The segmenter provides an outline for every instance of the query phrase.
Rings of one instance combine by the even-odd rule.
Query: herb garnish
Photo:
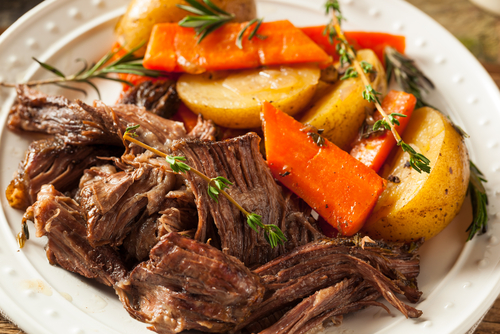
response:
[[[471,240],[477,233],[485,233],[487,230],[488,215],[487,211],[488,199],[483,183],[487,181],[482,173],[472,161],[469,161],[470,165],[470,176],[468,190],[471,200],[473,216],[473,220],[466,231],[470,233],[469,234],[467,241]]]
[[[273,248],[280,244],[284,244],[287,240],[285,236],[278,226],[271,224],[263,224],[262,221],[261,216],[247,211],[232,198],[224,189],[229,187],[232,183],[224,177],[219,176],[214,178],[210,178],[196,169],[184,163],[187,158],[180,156],[170,156],[149,146],[134,138],[134,137],[138,136],[133,132],[140,127],[137,125],[128,128],[124,134],[123,138],[144,148],[151,151],[156,154],[165,158],[174,172],[179,173],[184,173],[191,172],[197,175],[207,182],[207,191],[210,197],[217,203],[219,194],[221,194],[240,210],[245,216],[247,220],[247,224],[255,231],[258,232],[257,226],[258,227],[264,230],[264,236],[266,240],[270,245]]]
[[[121,57],[112,61],[111,60],[121,49],[108,53],[92,66],[88,65],[87,61],[80,58],[76,60],[83,63],[82,69],[75,74],[70,75],[66,75],[56,68],[33,57],[33,59],[43,68],[55,74],[56,78],[32,81],[25,84],[28,86],[34,86],[48,84],[54,84],[60,87],[80,92],[87,96],[87,92],[83,89],[65,84],[69,82],[85,83],[91,87],[97,92],[99,99],[101,99],[100,91],[97,87],[91,80],[97,78],[114,81],[133,86],[133,83],[126,80],[108,76],[110,73],[122,73],[153,77],[157,77],[161,75],[162,71],[151,70],[144,68],[142,64],[142,58],[134,56],[134,52],[140,48],[145,44],[143,43],[129,51]],[[0,86],[11,87],[15,87],[17,84],[13,84],[0,82]]]
[[[410,155],[410,164],[419,173],[423,172],[430,173],[430,161],[423,155],[417,152],[410,146],[404,142],[394,127],[396,119],[389,117],[382,107],[378,96],[382,95],[372,87],[371,82],[365,74],[373,72],[373,67],[366,64],[361,64],[356,58],[356,54],[353,48],[348,42],[340,26],[340,22],[343,18],[338,0],[328,0],[325,5],[327,15],[331,14],[332,18],[325,31],[330,36],[336,36],[338,42],[336,49],[340,58],[340,64],[342,67],[347,63],[353,66],[353,69],[348,77],[353,77],[355,71],[361,78],[365,86],[365,90],[362,93],[363,98],[369,102],[373,102],[385,121],[384,125],[387,125],[395,138],[398,146]],[[330,38],[330,42],[333,43],[333,38]]]
[[[199,43],[209,34],[221,27],[225,24],[235,19],[235,15],[224,11],[209,0],[202,0],[207,5],[205,6],[196,0],[185,0],[191,6],[181,5],[176,6],[197,16],[188,15],[178,23],[181,27],[194,28],[198,38],[197,43]],[[237,35],[236,44],[238,48],[242,49],[243,36],[246,30],[256,23],[248,37],[248,41],[255,37],[262,39],[268,38],[266,36],[256,34],[264,18],[257,18],[248,22]]]
[[[386,76],[387,74],[387,82],[390,83],[392,77],[394,77],[399,86],[406,92],[415,96],[417,100],[416,108],[427,106],[430,106],[423,100],[422,93],[428,89],[433,89],[434,85],[430,79],[426,77],[422,71],[418,69],[413,60],[402,54],[393,48],[389,46],[385,48],[384,53],[387,69]]]

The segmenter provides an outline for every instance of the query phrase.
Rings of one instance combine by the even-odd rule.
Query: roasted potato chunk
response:
[[[417,172],[408,165],[409,155],[396,147],[382,171],[382,176],[397,182],[389,182],[387,187],[380,197],[371,215],[365,224],[363,231],[374,238],[389,241],[414,241],[421,238],[430,239],[446,227],[458,213],[466,195],[469,179],[469,160],[467,151],[462,137],[443,114],[433,109],[426,107],[414,111],[407,128],[403,136],[403,140],[417,151],[425,155],[430,161],[431,170],[430,174]]]
[[[197,75],[185,74],[180,77],[177,84],[177,91],[182,101],[194,112],[212,120],[219,125],[231,128],[246,128],[259,127],[261,123],[260,116],[262,102],[267,101],[286,113],[293,115],[298,112],[308,104],[315,92],[321,72],[316,64],[302,64],[296,65],[278,66],[238,71],[230,71],[206,73]]]
[[[367,115],[367,110],[374,110],[374,104],[370,103],[363,99],[362,93],[365,88],[361,78],[359,77],[339,81],[330,87],[324,95],[308,110],[300,120],[303,123],[307,123],[319,129],[324,129],[323,135],[332,142],[344,150],[348,150],[350,145],[355,138],[359,129]],[[385,77],[385,70],[375,54],[372,50],[360,50],[357,55],[358,61],[365,61],[373,65],[374,72],[368,76],[372,79],[372,87],[379,92],[385,95],[387,88]]]

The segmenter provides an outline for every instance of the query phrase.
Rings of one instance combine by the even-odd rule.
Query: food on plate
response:
[[[334,84],[320,100],[315,102],[313,106],[300,118],[300,122],[311,125],[319,129],[325,130],[322,135],[333,143],[344,150],[348,150],[350,145],[356,137],[358,131],[367,115],[367,110],[374,110],[374,104],[364,99],[362,93],[365,89],[365,85],[361,77],[357,76],[345,80],[341,80]],[[357,54],[357,59],[365,62],[373,66],[373,73],[370,73],[370,80],[372,85],[375,90],[385,95],[387,87],[385,76],[385,71],[382,64],[373,51],[367,49],[365,50],[359,50]]]
[[[353,157],[362,162],[367,166],[378,172],[384,162],[396,144],[396,141],[391,133],[384,128],[375,132],[373,126],[384,118],[376,111],[370,121],[366,123],[359,133],[357,138],[353,144],[350,153]],[[384,99],[382,103],[383,109],[396,120],[395,124],[395,128],[399,133],[403,133],[409,121],[414,109],[416,102],[416,98],[412,95],[404,92],[390,91]]]
[[[430,159],[431,163],[431,174],[417,172],[409,166],[409,158],[407,153],[399,151],[387,161],[381,172],[381,176],[394,182],[389,182],[362,231],[374,238],[395,241],[413,241],[421,238],[430,239],[447,226],[459,211],[465,198],[469,182],[469,162],[467,150],[462,137],[445,116],[436,110],[426,107],[414,111],[407,128],[403,135],[403,140]]]
[[[187,12],[177,6],[189,4],[183,0],[132,0],[129,4],[126,13],[122,16],[115,29],[119,42],[129,50],[137,46],[142,45],[148,41],[154,25],[158,23],[174,22],[178,22],[186,16]],[[239,22],[250,21],[256,17],[256,5],[254,0],[212,0],[215,5],[231,14],[234,14],[234,21]],[[137,56],[143,56],[146,50],[146,45],[137,51]]]
[[[34,223],[38,237],[47,236],[46,255],[51,263],[114,288],[129,315],[150,325],[151,330],[167,334],[190,330],[220,333],[317,333],[328,323],[340,324],[343,315],[371,305],[390,309],[376,300],[381,296],[406,317],[419,318],[422,312],[402,302],[397,294],[416,304],[421,296],[416,279],[420,271],[417,251],[422,242],[442,230],[459,210],[469,184],[474,204],[485,205],[479,171],[472,164],[473,182],[469,182],[469,162],[462,135],[442,114],[430,108],[414,109],[415,104],[423,104],[419,80],[428,81],[403,54],[405,37],[376,33],[344,34],[340,26],[341,12],[335,0],[325,3],[332,22],[324,27],[295,28],[289,21],[231,23],[234,18],[209,0],[187,0],[182,10],[197,15],[184,17],[181,22],[156,25],[143,63],[133,55],[135,49],[108,54],[94,67],[87,67],[75,76],[65,76],[51,65],[38,63],[60,77],[43,83],[78,81],[97,89],[90,80],[99,77],[137,85],[123,91],[119,101],[112,106],[96,100],[91,104],[33,90],[26,85],[17,85],[17,99],[9,114],[7,125],[10,130],[39,132],[50,137],[33,142],[6,193],[10,206],[25,210],[18,240],[22,248],[29,237],[28,221]],[[144,14],[145,20],[161,21],[161,2],[133,2],[118,29],[123,39],[127,21]],[[382,51],[388,45],[386,64],[401,86],[413,94],[392,91],[384,97],[387,86]],[[352,45],[369,47],[356,53]],[[262,110],[263,130],[258,128]],[[232,2],[243,8],[248,2]]]
[[[177,90],[180,98],[191,110],[202,115],[220,125],[231,128],[248,128],[259,127],[261,123],[260,116],[263,101],[268,101],[285,112],[292,115],[299,112],[308,104],[315,92],[320,75],[320,70],[316,64],[307,64],[303,65],[286,65],[240,71],[212,72],[199,75],[185,74],[180,77],[177,83]]]
[[[287,20],[261,23],[256,23],[252,26],[254,30],[246,29],[247,24],[229,23],[212,32],[199,42],[193,29],[181,27],[177,24],[159,24],[154,27],[144,60],[144,68],[172,72],[184,72],[194,74],[202,73],[208,71],[253,68],[260,66],[280,65],[313,62],[323,63],[327,64],[330,60],[329,56],[300,30]]]
[[[342,150],[313,130],[302,124],[274,107],[269,103],[263,103],[263,123],[267,160],[274,177],[304,200],[342,235],[351,236],[358,232],[374,206],[385,187],[385,181],[371,169]]]

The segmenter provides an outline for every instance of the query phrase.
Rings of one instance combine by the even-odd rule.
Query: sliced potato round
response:
[[[313,105],[304,115],[300,120],[302,122],[324,130],[323,135],[336,145],[345,150],[348,150],[350,145],[355,138],[361,125],[366,117],[367,109],[374,110],[374,104],[370,103],[363,99],[362,93],[365,88],[361,78],[359,77],[345,80],[341,80],[326,89],[321,97],[318,101],[313,101]],[[360,50],[357,54],[358,61],[365,61],[373,65],[374,73],[370,75],[372,83],[372,87],[379,92],[385,95],[387,88],[385,77],[385,71],[383,66],[373,51],[368,50]]]
[[[115,30],[121,44],[127,49],[131,49],[141,43],[148,42],[153,26],[158,23],[178,22],[191,13],[177,7],[177,5],[189,5],[183,0],[132,0],[129,5],[127,10],[118,23]],[[248,21],[256,17],[256,5],[254,0],[211,0],[215,5],[228,12],[234,14],[236,22],[243,22]],[[146,48],[145,46],[136,52],[138,56],[144,55]]]
[[[399,178],[399,183],[389,182],[387,187],[380,197],[371,215],[362,230],[374,238],[389,241],[414,241],[421,238],[430,239],[446,227],[460,210],[466,194],[469,178],[469,162],[467,150],[462,138],[443,114],[431,108],[421,108],[414,111],[407,128],[402,139],[417,151],[425,155],[431,162],[431,170],[430,174],[418,172],[408,166],[409,156],[397,146],[382,171],[382,177],[387,178],[391,176]]]
[[[206,73],[198,75],[185,74],[180,77],[177,83],[177,90],[181,99],[191,110],[208,118],[220,125],[231,128],[246,128],[259,127],[261,123],[260,116],[262,102],[267,101],[288,114],[293,115],[306,106],[314,94],[321,72],[316,64],[302,64],[300,65],[279,66],[239,71],[230,71]]]

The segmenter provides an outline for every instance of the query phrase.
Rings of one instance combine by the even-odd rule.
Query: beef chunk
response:
[[[49,96],[24,86],[18,86],[17,92],[18,96],[17,102],[12,108],[9,115],[8,124],[9,129],[41,132],[49,134],[58,134],[65,143],[74,145],[101,144],[123,146],[122,136],[127,127],[138,124],[142,126],[136,131],[139,136],[139,140],[160,150],[168,151],[173,140],[186,137],[186,132],[182,123],[165,119],[147,111],[142,107],[131,105],[118,105],[110,108],[97,100],[93,107],[78,100],[71,102],[62,96]],[[135,147],[134,153],[143,152],[143,148]]]
[[[281,187],[276,184],[266,163],[263,159],[259,149],[260,138],[252,132],[247,135],[220,142],[211,142],[195,140],[186,140],[176,141],[172,147],[174,155],[185,156],[189,165],[197,169],[211,178],[223,176],[234,184],[226,190],[245,210],[261,215],[263,224],[275,224],[284,232],[289,241],[283,246],[271,248],[265,238],[262,229],[258,233],[251,229],[246,222],[246,217],[230,202],[221,195],[217,202],[208,196],[206,182],[193,173],[187,173],[186,178],[195,197],[198,210],[198,228],[195,238],[201,241],[206,241],[209,237],[210,230],[215,226],[218,232],[222,250],[228,254],[236,257],[242,261],[248,266],[265,263],[290,249],[316,239],[322,235],[309,223],[306,216],[295,215],[289,210],[294,208],[292,203],[284,199]]]
[[[56,189],[62,192],[68,191],[76,187],[80,178],[83,174],[84,170],[100,162],[98,158],[100,156],[120,155],[123,151],[112,147],[98,146],[93,145],[89,146],[81,146],[67,145],[57,136],[52,139],[45,139],[32,142],[26,152],[24,161],[20,165],[16,175],[7,188],[6,195],[10,205],[15,208],[25,210],[27,207],[35,202],[37,194],[43,185],[48,184],[53,184]]]
[[[264,289],[256,275],[251,273],[240,261],[211,246],[183,237],[176,233],[169,233],[151,250],[150,260],[140,264],[131,273],[129,279],[120,282],[115,288],[123,304],[132,317],[153,325],[149,328],[159,333],[176,333],[190,329],[216,333],[226,332],[245,319],[249,314],[262,300]]]
[[[258,268],[254,272],[260,276],[267,289],[265,300],[246,322],[239,325],[239,329],[246,327],[253,329],[259,326],[260,319],[268,317],[283,308],[296,305],[301,299],[309,296],[320,290],[331,287],[347,278],[357,277],[373,288],[374,298],[382,296],[407,317],[419,317],[421,312],[403,303],[397,298],[395,294],[404,294],[412,302],[417,302],[421,294],[417,288],[415,279],[419,271],[419,260],[416,254],[417,247],[410,249],[408,245],[397,244],[389,245],[381,243],[375,244],[369,243],[361,247],[358,238],[348,238],[346,239],[326,239],[298,247],[292,251]],[[407,276],[402,274],[401,267]]]
[[[118,104],[131,104],[143,107],[148,111],[164,118],[169,118],[177,112],[180,102],[175,86],[175,82],[170,80],[159,80],[153,81],[149,80],[138,84],[126,92],[122,98],[118,102]]]
[[[49,238],[46,247],[46,254],[51,264],[60,266],[69,271],[77,273],[88,278],[93,278],[106,285],[111,286],[126,276],[127,272],[121,260],[110,246],[91,247],[86,236],[85,213],[75,201],[59,192],[51,185],[43,185],[39,193],[37,201],[26,211],[24,219],[35,221],[37,238],[45,235]]]
[[[87,215],[88,234],[89,242],[94,246],[109,244],[116,246],[120,245],[136,223],[141,219],[142,215],[151,216],[160,210],[167,194],[176,185],[176,175],[163,166],[155,167],[144,163],[141,167],[127,171],[118,172],[91,182],[86,182],[80,192],[80,202]]]

